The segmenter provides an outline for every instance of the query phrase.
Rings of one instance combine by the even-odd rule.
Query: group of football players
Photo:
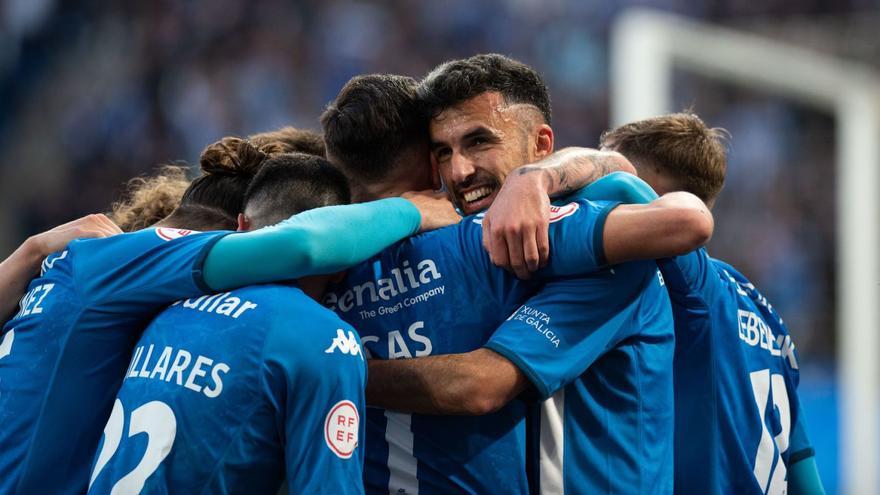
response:
[[[245,138],[227,137],[207,147],[200,159],[202,174],[190,183],[175,169],[147,182],[111,216],[91,215],[28,239],[0,265],[0,311],[7,320],[0,335],[0,493],[361,493],[421,494],[441,493],[755,493],[823,493],[797,392],[798,362],[793,342],[774,308],[743,275],[701,248],[715,229],[710,207],[721,190],[726,170],[725,134],[687,113],[655,117],[607,131],[596,148],[554,148],[549,91],[535,70],[505,56],[490,54],[442,63],[420,81],[398,75],[365,75],[350,79],[320,118],[323,136],[289,127]]]

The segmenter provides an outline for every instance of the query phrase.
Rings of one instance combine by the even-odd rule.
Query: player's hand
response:
[[[506,180],[483,220],[483,245],[495,265],[513,271],[519,279],[528,279],[531,273],[546,265],[550,250],[548,237],[550,205],[543,176],[540,172],[521,174],[511,173]]]
[[[71,240],[82,238],[102,238],[122,233],[119,227],[103,214],[91,214],[58,226],[48,231],[36,235],[31,238],[32,244],[42,257],[63,249]]]
[[[452,204],[448,199],[446,194],[429,190],[426,191],[408,192],[402,195],[403,198],[408,200],[416,206],[421,214],[421,222],[419,232],[426,232],[457,223],[461,220],[461,217],[456,211]]]

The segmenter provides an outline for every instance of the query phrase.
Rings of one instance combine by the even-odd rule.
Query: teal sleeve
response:
[[[803,408],[799,406],[799,413],[789,437],[789,471],[788,475],[789,485],[789,493],[793,495],[824,495],[825,491],[822,485],[815,459],[815,453],[809,438],[806,426],[806,418]]]
[[[788,493],[792,495],[824,495],[825,491],[819,475],[817,464],[814,456],[810,456],[799,461],[793,464],[789,467],[788,478]]]
[[[301,213],[276,225],[250,232],[226,236],[215,244],[206,257],[203,268],[203,277],[206,284],[216,291],[254,284],[293,279],[310,275],[331,273],[342,270],[367,259],[394,243],[417,232],[421,222],[421,216],[417,208],[409,201],[401,198],[391,198],[362,204],[323,207]]]
[[[613,172],[576,191],[566,198],[567,200],[586,199],[593,201],[616,201],[626,204],[646,204],[658,198],[657,193],[644,181],[634,175],[623,172]]]

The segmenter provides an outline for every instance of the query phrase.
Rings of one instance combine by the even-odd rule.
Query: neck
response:
[[[330,281],[332,276],[330,275],[316,275],[314,276],[310,276],[302,277],[297,280],[297,284],[304,293],[316,301],[320,303]]]
[[[397,187],[393,180],[386,183],[380,183],[370,184],[360,181],[352,181],[351,194],[353,203],[359,203],[387,198],[398,197],[408,190],[404,188]]]

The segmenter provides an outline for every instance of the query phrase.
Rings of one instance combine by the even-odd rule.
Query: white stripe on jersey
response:
[[[563,463],[564,459],[564,412],[565,388],[562,388],[550,398],[544,401],[541,406],[540,437],[539,447],[540,493],[559,495],[564,493]]]
[[[411,414],[393,412],[385,410],[384,414],[387,421],[385,439],[389,446],[388,461],[389,475],[389,495],[418,495],[417,461],[413,454],[413,434],[411,430]]]

